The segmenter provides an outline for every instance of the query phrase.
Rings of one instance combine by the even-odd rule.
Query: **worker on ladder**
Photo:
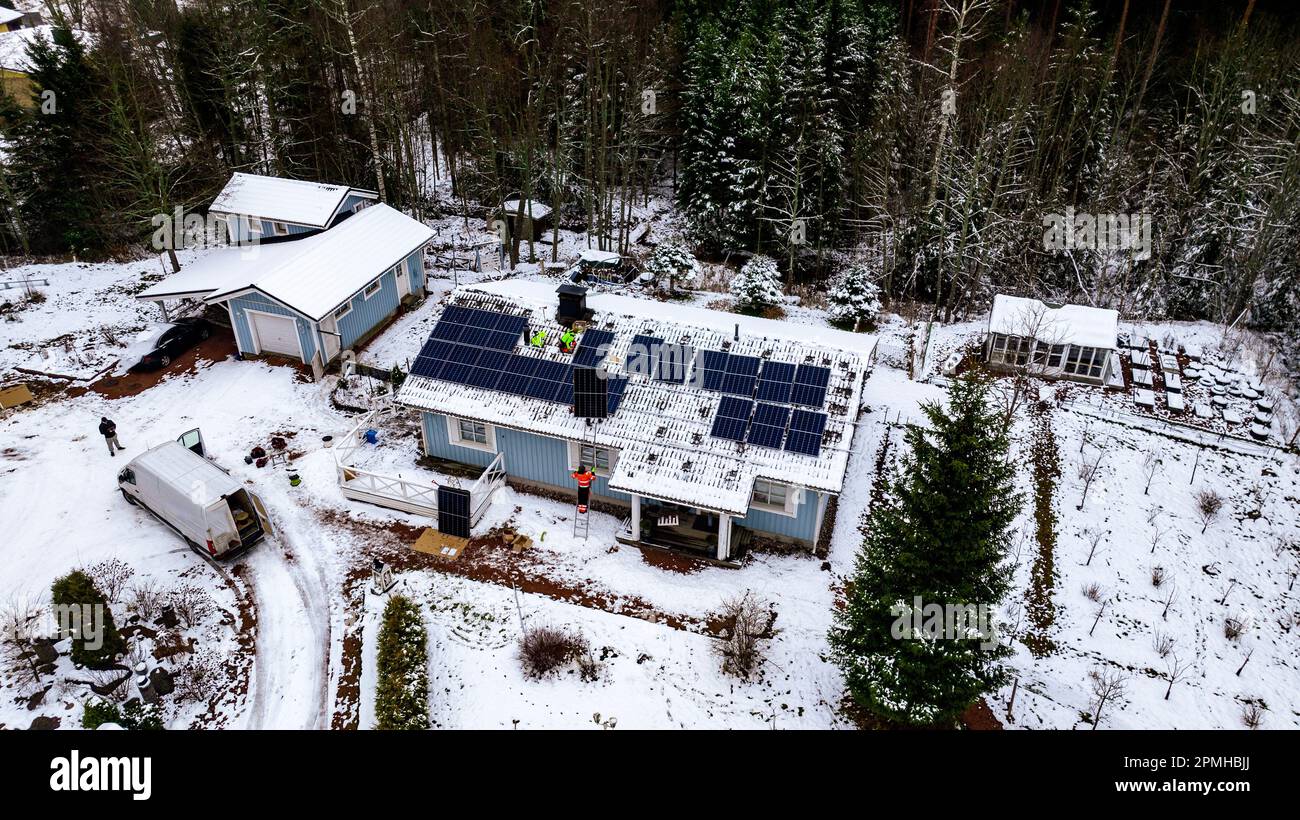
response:
[[[571,476],[576,480],[578,487],[578,496],[577,509],[579,514],[587,514],[590,498],[591,484],[595,477],[594,473],[585,464],[580,466]]]

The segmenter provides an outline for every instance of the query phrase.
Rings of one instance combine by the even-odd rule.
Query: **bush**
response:
[[[671,241],[658,244],[645,264],[645,271],[651,273],[660,283],[666,283],[670,292],[675,291],[677,283],[682,282],[692,285],[697,284],[701,271],[701,267],[687,246],[678,241]]]
[[[769,603],[748,591],[742,595],[724,600],[717,612],[713,613],[712,618],[722,623],[722,636],[715,648],[722,662],[722,672],[747,680],[765,661],[765,646],[763,641],[767,636],[771,620]]]
[[[579,634],[554,625],[541,625],[525,632],[520,639],[520,655],[525,677],[536,680],[556,673],[571,663],[583,659],[588,653],[587,641]]]
[[[419,606],[403,596],[394,596],[386,606],[378,639],[376,713],[376,729],[425,729],[429,728],[428,713],[427,636]]]
[[[122,713],[116,706],[106,701],[97,698],[89,701],[84,705],[82,720],[82,728],[92,730],[105,723],[114,723],[120,725],[125,725]]]
[[[741,312],[759,313],[780,303],[782,296],[780,277],[775,261],[768,257],[757,255],[750,259],[731,282],[730,290]]]
[[[399,390],[408,375],[397,365],[393,365],[390,374],[390,382],[394,391]]]
[[[828,314],[832,324],[854,330],[861,329],[871,330],[875,328],[877,315],[881,309],[880,289],[871,279],[870,269],[860,264],[849,267],[828,294]]]
[[[59,624],[64,631],[60,637],[71,635],[73,639],[70,656],[73,662],[94,669],[102,669],[113,663],[118,655],[126,651],[125,642],[118,632],[105,596],[85,572],[78,570],[56,580],[52,586],[53,604],[76,617],[85,612],[93,621],[87,625],[75,621]]]
[[[137,700],[132,700],[126,704],[123,710],[122,721],[125,728],[140,731],[160,731],[165,729],[164,725],[157,707],[152,704],[144,704]]]

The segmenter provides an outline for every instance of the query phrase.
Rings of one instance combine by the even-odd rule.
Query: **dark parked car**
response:
[[[138,357],[137,361],[130,366],[130,370],[152,370],[168,367],[174,358],[210,336],[213,328],[205,318],[190,317],[159,324],[142,335],[127,353],[130,358]]]

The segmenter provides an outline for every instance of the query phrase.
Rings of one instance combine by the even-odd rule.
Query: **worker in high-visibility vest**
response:
[[[562,352],[567,354],[573,352],[577,338],[571,329],[566,329],[560,338],[560,347]]]
[[[531,337],[530,342],[531,346],[536,347],[543,347],[545,344],[547,333],[546,329],[540,329]]]
[[[590,496],[591,484],[595,477],[594,473],[585,465],[580,465],[578,470],[571,474],[578,486],[578,504],[577,509],[580,514],[584,514],[588,511],[588,507]]]

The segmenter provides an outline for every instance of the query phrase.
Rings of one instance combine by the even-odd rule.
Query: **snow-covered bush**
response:
[[[653,275],[657,281],[667,283],[669,291],[674,291],[678,283],[696,284],[701,272],[701,267],[687,246],[679,241],[668,241],[657,246],[647,261],[644,270]]]
[[[872,281],[869,268],[865,265],[857,264],[849,267],[840,277],[827,296],[829,318],[834,324],[851,328],[874,329],[877,315],[881,309],[880,288]]]
[[[401,595],[392,597],[386,606],[379,634],[376,669],[378,678],[375,707],[377,729],[428,729],[427,635],[419,606]]]
[[[731,282],[730,291],[740,309],[749,312],[758,312],[778,304],[782,298],[781,282],[776,263],[773,259],[757,254],[745,264]]]

